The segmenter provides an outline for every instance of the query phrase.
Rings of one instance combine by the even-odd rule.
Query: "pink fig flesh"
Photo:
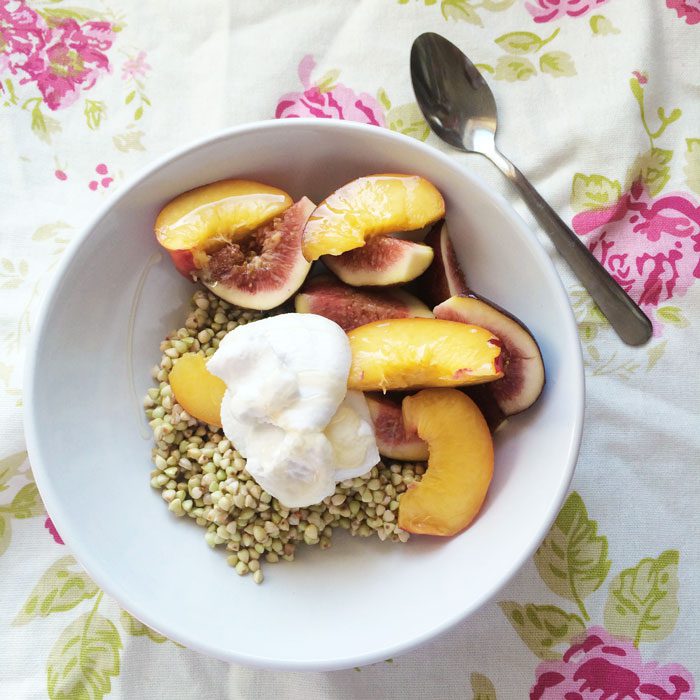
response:
[[[374,321],[412,317],[432,317],[431,311],[415,297],[400,289],[378,289],[358,288],[347,285],[329,276],[318,276],[309,280],[302,290],[295,298],[295,309],[297,313],[315,313],[334,321],[346,331]]]
[[[434,253],[430,246],[386,236],[379,236],[368,241],[364,246],[346,252],[337,256],[326,255],[321,258],[325,265],[344,282],[353,286],[382,286],[402,284],[410,281],[420,276],[432,262]]]
[[[199,279],[215,294],[230,303],[244,308],[266,310],[281,305],[295,293],[305,280],[311,265],[303,256],[301,249],[302,234],[307,220],[315,208],[314,203],[304,197],[270,222],[254,230],[244,239],[235,243],[228,243],[210,254],[205,268],[196,272]]]
[[[392,396],[372,392],[365,395],[374,427],[378,450],[381,455],[387,458],[405,461],[424,461],[428,459],[428,445],[415,433],[407,430],[403,420],[401,401],[395,400]]]

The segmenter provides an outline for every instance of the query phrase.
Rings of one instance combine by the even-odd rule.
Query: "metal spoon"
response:
[[[411,52],[410,64],[413,87],[420,109],[433,131],[446,143],[465,152],[478,153],[490,159],[518,189],[530,210],[562,256],[567,262],[622,340],[629,345],[642,345],[650,339],[652,332],[650,320],[615,281],[581,241],[546,202],[526,178],[496,147],[497,109],[493,95],[482,75],[460,49],[437,33],[424,33],[414,41]]]

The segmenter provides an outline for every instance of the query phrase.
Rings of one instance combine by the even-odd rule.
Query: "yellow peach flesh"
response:
[[[427,472],[420,483],[412,484],[399,500],[398,526],[410,533],[447,536],[458,533],[470,524],[481,508],[493,475],[494,456],[492,439],[487,424],[475,403],[463,393],[455,389],[428,389],[403,399],[402,410],[405,424],[427,442],[429,454]]]
[[[359,178],[342,187],[322,202],[310,217],[305,229],[302,249],[307,260],[312,261],[325,254],[336,255],[363,246],[366,240],[374,236],[418,229],[444,216],[444,201],[438,190],[428,181],[416,175],[390,174],[378,174]]]
[[[201,354],[189,353],[180,357],[174,364],[169,376],[169,382],[176,400],[191,416],[212,426],[221,427],[220,407],[226,388],[225,383],[219,378],[209,372],[206,367],[206,359]]]
[[[158,215],[155,225],[155,233],[160,244],[168,250],[187,250],[215,248],[227,242],[235,242],[264,223],[285,211],[292,203],[291,197],[280,189],[256,182],[243,180],[222,180],[183,193],[167,204]]]
[[[366,391],[459,386],[493,381],[503,376],[500,341],[488,331],[478,326],[427,318],[403,318],[370,323],[352,330],[348,333],[352,354],[352,360],[348,383],[349,388]]]

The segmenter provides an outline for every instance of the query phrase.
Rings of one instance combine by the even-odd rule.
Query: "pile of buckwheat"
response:
[[[240,576],[250,573],[257,584],[263,581],[262,562],[293,561],[297,544],[317,545],[324,549],[330,547],[333,529],[339,527],[359,536],[377,535],[379,539],[406,542],[409,535],[397,526],[398,499],[410,483],[419,480],[425,472],[425,463],[380,463],[364,476],[340,482],[334,494],[317,505],[299,509],[286,508],[257,484],[245,469],[246,462],[220,429],[204,424],[188,415],[175,401],[169,382],[169,374],[173,364],[183,353],[197,352],[211,357],[225,334],[239,325],[260,319],[266,314],[233,307],[206,290],[198,290],[193,297],[193,309],[182,328],[172,333],[161,343],[162,359],[152,372],[159,385],[149,390],[144,400],[145,411],[154,434],[155,446],[152,452],[155,468],[151,473],[151,485],[159,490],[173,515],[187,516],[206,529],[205,540],[212,547],[223,545],[228,551],[227,561]]]

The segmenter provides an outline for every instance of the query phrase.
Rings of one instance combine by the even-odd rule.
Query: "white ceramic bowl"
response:
[[[69,249],[44,300],[33,337],[26,373],[26,434],[32,466],[45,504],[62,537],[95,581],[133,615],[173,640],[221,659],[265,667],[304,670],[329,670],[366,664],[400,654],[460,622],[499,590],[538,546],[561,504],[575,465],[581,435],[584,393],[582,362],[575,325],[566,295],[552,264],[534,236],[505,201],[443,154],[417,141],[380,128],[329,120],[287,120],[256,123],[223,132],[160,160],[109,201]],[[150,369],[159,359],[159,340],[182,323],[193,288],[160,252],[151,230],[162,204],[187,189],[229,176],[258,179],[319,201],[349,179],[377,172],[417,173],[431,180],[444,194],[451,235],[472,287],[519,316],[531,328],[541,347],[547,369],[547,386],[537,406],[512,421],[497,437],[495,476],[481,514],[468,530],[449,540],[415,537],[406,545],[336,534],[331,550],[299,547],[296,562],[267,566],[262,587],[227,567],[224,554],[205,545],[202,528],[171,515],[149,481],[151,440],[142,410],[142,396],[151,384]]]

